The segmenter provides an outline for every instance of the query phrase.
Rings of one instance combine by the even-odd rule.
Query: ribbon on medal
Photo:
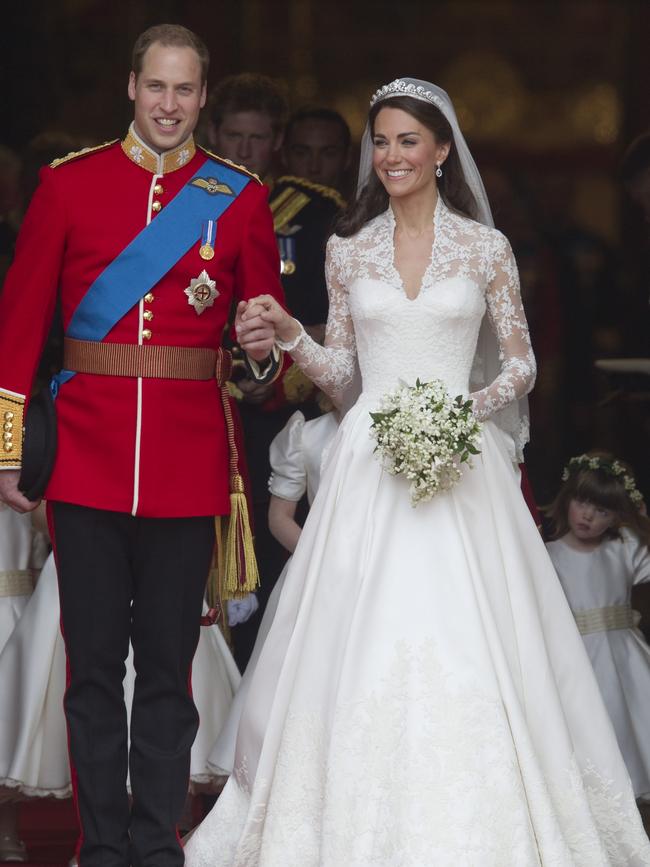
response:
[[[202,259],[209,261],[214,257],[215,251],[214,252],[216,233],[217,229],[216,220],[207,219],[203,221],[202,238],[199,253]]]
[[[284,276],[294,274],[296,270],[295,247],[295,239],[290,236],[286,236],[278,235],[278,241],[281,264],[280,273]]]

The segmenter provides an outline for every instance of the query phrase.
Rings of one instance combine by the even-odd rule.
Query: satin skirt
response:
[[[482,451],[454,489],[412,508],[406,480],[386,474],[374,453],[369,431],[371,402],[363,397],[345,418],[331,447],[317,495],[288,569],[275,617],[250,680],[237,737],[234,771],[213,810],[186,844],[186,863],[191,867],[452,867],[649,865],[650,851],[627,774],[582,641],[542,541],[522,497],[503,434],[490,421],[483,426]]]

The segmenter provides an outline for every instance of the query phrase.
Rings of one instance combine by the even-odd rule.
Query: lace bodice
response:
[[[519,290],[518,272],[509,243],[499,231],[455,214],[439,198],[434,219],[434,240],[431,259],[423,277],[421,289],[414,301],[407,297],[394,262],[394,217],[390,207],[350,238],[330,237],[327,250],[326,270],[330,304],[325,344],[321,346],[302,333],[290,354],[312,380],[337,401],[351,382],[357,358],[362,376],[362,392],[370,397],[381,396],[401,380],[409,382],[439,377],[453,394],[470,394],[470,379],[480,326],[486,312],[497,337],[502,370],[494,380],[472,394],[475,414],[483,420],[529,392],[535,379],[535,362]]]

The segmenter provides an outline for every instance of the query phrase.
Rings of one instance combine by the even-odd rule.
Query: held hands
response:
[[[20,470],[2,470],[0,473],[0,501],[5,503],[19,513],[24,513],[32,511],[39,505],[40,501],[30,501],[19,491],[18,486],[20,475]]]
[[[235,328],[238,342],[243,350],[257,362],[264,361],[271,353],[275,338],[275,331],[272,324],[265,322],[260,315],[264,308],[255,300],[247,302],[243,301],[238,303],[235,319]]]
[[[238,340],[242,349],[256,360],[261,360],[269,354],[276,339],[286,342],[292,342],[300,333],[300,324],[286,312],[271,295],[261,295],[247,302],[240,302],[237,308],[235,323]],[[260,358],[253,353],[263,344],[265,352]]]

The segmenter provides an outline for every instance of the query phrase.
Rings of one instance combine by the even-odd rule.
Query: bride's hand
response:
[[[265,323],[272,326],[275,331],[276,338],[284,342],[290,343],[300,334],[301,328],[300,324],[284,310],[271,295],[261,295],[249,301],[247,307],[241,314],[242,328],[253,317],[258,316]]]

